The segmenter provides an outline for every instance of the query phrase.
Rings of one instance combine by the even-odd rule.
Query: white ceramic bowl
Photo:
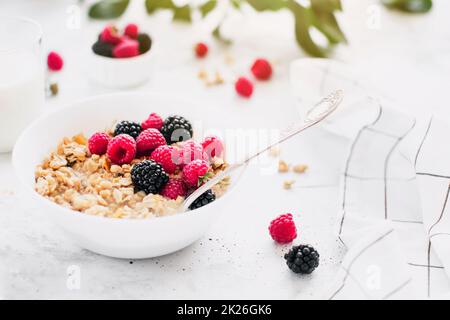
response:
[[[122,93],[91,98],[42,116],[23,132],[15,146],[13,154],[13,164],[18,177],[31,197],[37,202],[41,210],[46,212],[76,243],[82,247],[101,254],[114,257],[131,259],[148,258],[168,254],[184,248],[202,237],[218,214],[227,194],[210,204],[197,210],[170,216],[139,220],[106,218],[81,213],[62,207],[40,195],[34,191],[34,173],[36,167],[50,151],[54,150],[60,140],[65,136],[72,136],[81,132],[88,136],[96,131],[109,127],[116,120],[136,120],[144,119],[153,111],[165,116],[172,114],[183,115],[194,123],[201,123],[207,127],[200,107],[162,95],[139,93]]]
[[[154,43],[152,43],[151,49],[145,53],[135,57],[125,58],[113,58],[101,56],[94,53],[90,47],[86,55],[86,59],[85,72],[91,80],[105,87],[118,89],[122,89],[136,87],[145,83],[150,79],[153,73],[154,63],[155,58],[154,51]]]

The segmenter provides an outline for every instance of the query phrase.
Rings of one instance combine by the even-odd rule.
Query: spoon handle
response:
[[[265,147],[259,151],[255,154],[251,155],[244,160],[241,164],[247,163],[255,158],[279,144],[291,138],[301,132],[325,119],[329,115],[337,108],[343,99],[343,90],[337,90],[321,100],[308,110],[304,117],[299,122],[295,123],[283,130],[279,139],[275,142]]]
[[[309,109],[306,113],[304,118],[285,129],[281,134],[280,138],[275,142],[265,147],[256,153],[249,156],[244,160],[236,164],[231,165],[226,169],[215,176],[200,187],[189,196],[185,200],[181,209],[181,212],[187,211],[190,205],[200,196],[232,172],[243,165],[247,165],[252,160],[273,147],[287,140],[320,122],[330,115],[334,111],[335,111],[343,99],[343,90],[337,90],[321,100]]]

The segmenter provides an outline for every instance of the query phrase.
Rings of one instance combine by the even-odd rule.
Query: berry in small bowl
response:
[[[114,25],[107,25],[100,33],[91,48],[87,66],[87,72],[91,80],[106,87],[117,88],[122,88],[135,87],[141,85],[149,80],[153,63],[152,45],[153,43],[152,38],[146,33],[141,31],[138,25],[130,23],[121,30]]]

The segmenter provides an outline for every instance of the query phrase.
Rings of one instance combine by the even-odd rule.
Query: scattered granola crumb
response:
[[[200,70],[198,74],[198,78],[202,80],[207,80],[208,78],[208,73],[204,70]]]
[[[278,157],[280,155],[280,151],[281,151],[279,147],[272,147],[271,149],[270,147],[269,154],[270,156],[274,157]]]
[[[286,180],[285,182],[284,180],[283,187],[284,189],[288,190],[292,188],[292,186],[295,182],[295,180]]]
[[[215,78],[212,80],[208,80],[204,83],[208,86],[220,85],[224,83],[224,79],[223,78],[219,72],[216,72],[215,74]]]
[[[300,174],[304,173],[308,170],[308,166],[303,164],[298,164],[293,167],[293,171]]]
[[[51,83],[49,87],[50,91],[52,96],[56,96],[57,95],[59,91],[59,87],[57,83]]]
[[[15,193],[14,190],[0,190],[0,196],[14,196]]]
[[[220,85],[224,83],[224,80],[222,76],[219,72],[216,71],[214,78],[211,79],[207,71],[203,70],[200,70],[198,74],[198,78],[203,81],[206,86],[211,86]]]
[[[232,65],[234,63],[234,59],[231,55],[227,54],[226,54],[224,58],[224,60],[225,64],[230,65]]]
[[[289,171],[289,166],[285,161],[281,160],[280,159],[278,167],[278,171],[281,173],[284,173]]]

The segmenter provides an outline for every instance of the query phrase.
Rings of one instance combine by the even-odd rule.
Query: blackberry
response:
[[[98,40],[92,47],[93,52],[98,55],[108,57],[113,57],[113,51],[114,45]]]
[[[195,200],[189,207],[190,210],[194,210],[206,205],[216,200],[216,197],[212,190],[208,190]]]
[[[162,188],[166,185],[169,180],[169,176],[163,169],[159,164],[152,160],[145,160],[141,162],[136,164],[132,167],[131,174],[132,179],[136,192],[143,191],[147,194],[156,194],[160,192]]]
[[[140,33],[137,38],[137,40],[139,43],[139,51],[141,54],[145,53],[150,50],[150,49],[152,45],[152,39],[145,33]]]
[[[319,259],[320,255],[312,246],[308,245],[301,245],[297,246],[293,246],[289,252],[285,254],[286,263],[291,270],[295,273],[308,274],[312,273],[319,265]]]
[[[114,132],[114,136],[121,134],[127,134],[131,136],[135,139],[138,137],[142,130],[142,128],[140,124],[134,122],[128,121],[122,121],[117,124]]]
[[[176,115],[166,118],[160,131],[164,136],[168,144],[184,141],[191,139],[193,135],[193,131],[191,123],[186,119],[181,116]]]

